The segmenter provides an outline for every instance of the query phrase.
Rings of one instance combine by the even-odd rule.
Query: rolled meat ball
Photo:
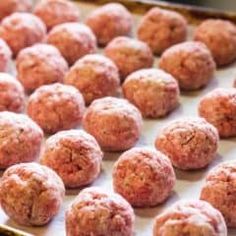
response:
[[[65,193],[65,189],[62,181],[58,175],[52,170],[46,166],[42,166],[36,163],[24,163],[22,164],[18,164],[11,167],[5,171],[0,181],[0,200],[1,206],[4,211],[9,217],[20,225],[31,226],[39,226],[47,224],[59,211],[62,204]]]
[[[7,16],[15,12],[27,12],[31,10],[32,6],[33,5],[32,0],[4,0],[0,1],[0,21]]]
[[[45,85],[35,90],[35,92],[30,96],[28,101],[27,112],[30,117],[47,133],[51,134],[62,130],[71,129],[76,127],[80,124],[85,108],[84,102],[83,98],[81,94],[77,89],[73,87],[68,85],[64,85],[57,83],[50,85]]]
[[[125,198],[132,206],[137,207],[152,207],[164,202],[170,195],[174,187],[176,180],[175,174],[172,166],[167,156],[158,151],[156,151],[146,147],[142,147],[138,148],[133,148],[123,153],[115,164],[112,172],[113,178],[113,186],[114,190]]]
[[[171,46],[182,42],[186,40],[187,34],[187,22],[185,18],[180,14],[176,12],[168,10],[161,9],[157,7],[154,7],[146,13],[139,23],[137,31],[137,37],[141,40],[147,43],[155,54],[160,55],[165,50]]]
[[[40,163],[49,167],[53,169],[62,179],[66,187],[72,188],[79,187],[87,185],[91,183],[97,178],[100,173],[101,169],[101,165],[103,154],[97,142],[94,137],[85,132],[81,130],[70,130],[68,131],[61,131],[47,139],[44,151],[40,159]]]
[[[9,47],[3,39],[0,39],[0,72],[7,72],[9,68],[9,66],[11,61],[12,53],[11,49]]]
[[[236,88],[217,88],[202,97],[199,103],[198,108],[198,112],[200,116],[204,118],[218,129],[219,134],[221,138],[236,137]]]
[[[179,85],[182,90],[196,90],[201,88],[208,84],[213,77],[216,69],[215,63],[212,56],[210,52],[204,44],[199,42],[185,42],[180,44],[175,45],[166,50],[162,55],[159,62],[159,67],[168,73],[169,73],[178,81]]]
[[[198,169],[206,167],[210,163],[214,160],[217,151],[218,145],[218,133],[216,128],[205,120],[206,119],[200,118],[187,117],[181,119],[170,122],[157,137],[155,143],[156,148],[166,154],[170,159],[173,165],[178,168],[183,170]]]
[[[90,27],[95,34],[97,38],[98,42],[99,45],[104,46],[116,37],[121,36],[127,36],[131,34],[133,23],[132,16],[130,12],[122,5],[118,3],[108,3],[98,8],[90,13],[86,19],[85,23]]]
[[[236,161],[229,161],[220,164],[211,170],[207,176],[204,184],[202,188],[200,198],[205,201],[209,202],[212,206],[219,210],[223,215],[225,220],[228,227],[236,227],[236,194],[235,196],[236,188]]]
[[[148,117],[153,118],[162,117],[166,115],[173,110],[178,106],[179,96],[179,87],[177,81],[169,74],[161,70],[157,69],[144,69],[131,73],[126,79],[122,86],[123,93],[125,98],[138,107],[144,117]]]
[[[25,96],[23,86],[12,76],[8,74],[4,73],[0,73],[0,112],[3,111],[9,111],[19,113],[23,111],[25,106]]]
[[[133,209],[127,201],[119,195],[114,193],[108,193],[102,189],[97,187],[91,187],[86,189],[82,190],[72,203],[66,212],[66,236],[73,236],[92,235],[127,236],[132,236],[134,233],[134,221],[135,217]]]
[[[96,41],[96,37],[90,29],[90,28],[85,25],[78,23],[65,23],[56,26],[50,31],[48,35],[47,40],[48,43],[53,45],[58,48],[61,53],[68,63],[70,65],[74,64],[77,60],[87,54],[95,53],[97,49]]]
[[[58,82],[63,82],[64,77],[68,70],[68,64],[62,56],[57,48],[51,45],[43,44],[37,44],[30,47],[21,50],[16,59],[17,77],[24,87],[26,91],[30,92],[34,90],[43,85],[50,84]]]
[[[195,236],[227,236],[227,229],[224,218],[220,212],[208,203],[204,201],[198,200],[188,200],[184,201],[180,201],[176,203],[172,206],[167,209],[162,213],[155,218],[153,229],[153,236],[163,236],[161,235],[170,236],[178,236],[182,235]]]
[[[204,21],[196,28],[196,29],[194,33],[194,40],[199,41],[205,43],[210,50],[212,54],[217,65],[217,66],[221,66],[226,65],[232,62],[236,59],[236,26],[232,23],[230,21],[217,19],[209,19]]]
[[[147,44],[143,42],[138,40],[120,36],[114,39],[106,46],[105,51],[105,55],[115,62],[119,70],[122,81],[131,73],[135,71],[140,69],[152,67],[154,59],[153,55],[151,50]]]
[[[30,162],[36,160],[40,152],[43,139],[43,132],[39,126],[27,116],[22,114],[18,114],[6,111],[0,113],[0,135],[1,139],[0,146],[0,169],[4,169],[12,165],[19,163],[26,162]]]
[[[104,56],[97,54],[90,54],[83,57],[76,62],[70,69],[65,78],[65,83],[71,85],[75,86],[83,95],[86,104],[89,105],[93,100],[107,96],[115,95],[119,87],[120,79],[118,69],[114,63],[108,58]]]
[[[89,133],[94,136],[103,150],[110,151],[121,151],[126,150],[130,148],[135,145],[139,138],[141,134],[142,122],[142,118],[141,114],[138,109],[126,100],[125,99],[110,97],[106,97],[93,101],[86,111],[83,118],[82,124],[84,129]]]
[[[78,22],[80,19],[80,12],[78,8],[75,4],[70,1],[66,0],[40,0],[34,9],[34,14],[41,18],[42,20],[45,24],[48,30],[52,29],[55,26],[63,23],[70,22]]]
[[[41,19],[34,15],[29,13],[18,13],[18,12],[10,15],[3,19],[0,26],[0,37],[6,41],[6,42],[10,47],[12,51],[14,56],[16,56],[20,50],[26,47],[32,46],[33,44],[38,43],[43,41],[46,35],[46,28],[44,24],[41,20]]]

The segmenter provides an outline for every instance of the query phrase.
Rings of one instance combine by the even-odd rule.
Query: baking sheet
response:
[[[154,208],[145,208],[135,209],[136,218],[135,225],[135,235],[142,236],[152,235],[152,228],[154,217],[164,209],[180,199],[198,199],[203,181],[207,173],[212,167],[221,162],[236,159],[236,138],[231,138],[233,139],[221,140],[216,158],[208,168],[198,171],[184,171],[176,170],[177,182],[173,192],[169,199],[163,204]],[[141,138],[137,145],[138,146],[148,145],[149,146],[154,147],[154,141],[156,137],[160,132],[164,125],[176,118],[180,118],[184,116],[197,116],[197,107],[200,97],[213,89],[217,87],[232,87],[233,81],[236,77],[236,62],[228,67],[217,70],[215,77],[205,88],[200,91],[188,93],[186,92],[181,94],[180,102],[180,106],[166,118],[151,120],[144,120],[144,125]],[[72,190],[67,190],[65,200],[62,208],[60,212],[49,224],[44,227],[23,227],[16,224],[12,221],[0,210],[0,223],[6,224],[33,234],[41,236],[65,236],[64,217],[64,213],[70,203],[79,192],[79,189],[74,189]],[[112,191],[112,179],[111,175],[112,167],[114,163],[121,153],[105,153],[103,164],[102,172],[100,176],[93,184],[93,186],[102,186]],[[78,3],[79,8],[81,9],[82,17],[83,18],[92,10],[96,8],[96,4],[82,3]],[[134,13],[134,18],[136,25],[142,16]],[[229,230],[229,236],[236,236],[236,230]],[[194,28],[189,25],[189,36]],[[158,59],[157,57],[154,66],[157,67]]]

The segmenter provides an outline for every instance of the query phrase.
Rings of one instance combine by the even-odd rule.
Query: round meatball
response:
[[[204,119],[200,118],[188,117],[173,121],[166,126],[163,130],[161,134],[156,138],[155,144],[156,148],[164,153],[169,157],[171,161],[174,166],[180,169],[186,170],[193,169],[199,169],[207,166],[215,157],[218,145],[218,133],[215,127],[210,124]]]
[[[126,76],[135,71],[140,69],[147,68],[151,67],[153,63],[154,58],[151,50],[147,44],[143,42],[138,40],[120,36],[114,39],[109,43],[105,49],[105,55],[107,56],[114,61],[118,68],[121,76],[121,79],[124,80]]]
[[[198,200],[190,200],[188,201],[182,201],[178,202],[171,207],[166,210],[161,214],[157,216],[154,223],[153,232],[153,236],[163,236],[161,235],[170,236],[178,236],[182,235],[195,236],[227,236],[227,228],[224,219],[222,215],[218,210],[214,208],[208,203],[204,201]]]
[[[194,40],[204,42],[210,50],[213,56],[215,61],[218,66],[222,66],[228,64],[232,62],[236,59],[236,26],[232,23],[230,21],[217,19],[210,19],[202,22],[196,29],[194,35]]]
[[[128,202],[119,195],[114,193],[109,194],[102,189],[95,187],[91,187],[81,191],[75,199],[72,204],[66,212],[66,236],[72,236],[93,235],[126,236],[132,236],[134,232],[134,220],[135,216],[132,208]]]
[[[31,10],[32,6],[32,0],[1,0],[0,3],[0,21],[7,16],[15,12],[26,12]]]
[[[198,110],[200,116],[205,118],[208,122],[215,126],[218,130],[220,137],[225,138],[232,137],[236,136],[236,88],[217,88],[207,94],[203,96],[199,103]]]
[[[30,92],[43,85],[47,84],[51,84],[57,82],[63,82],[64,77],[68,70],[68,66],[66,61],[61,55],[58,49],[51,45],[43,44],[36,44],[36,45],[23,49],[18,55],[16,61],[17,72],[17,76],[19,80],[23,85],[26,91]]]
[[[77,89],[72,86],[56,83],[51,85],[45,85],[35,90],[35,92],[29,97],[27,111],[30,117],[47,133],[54,133],[58,131],[63,130],[74,128],[80,124],[85,108],[84,102],[83,98],[81,94]]]
[[[13,220],[19,224],[28,226],[33,225],[38,226],[46,224],[57,214],[62,204],[65,193],[65,189],[62,181],[58,175],[52,170],[46,166],[42,166],[36,163],[21,163],[23,164],[18,164],[11,167],[5,171],[0,181],[0,200],[1,206],[5,213]]]
[[[123,153],[115,164],[113,170],[113,184],[114,190],[125,198],[132,206],[139,207],[145,207],[156,206],[156,205],[164,202],[168,198],[171,193],[175,184],[176,179],[174,171],[170,161],[167,156],[158,151],[153,150],[149,148],[142,147],[140,148],[134,148],[127,151]]]
[[[117,68],[115,64],[108,58],[101,55],[95,54],[89,54],[80,59],[73,65],[68,73],[65,78],[65,83],[76,87],[82,93],[84,98],[87,105],[91,103],[94,100],[102,97],[115,95],[119,87],[120,82],[119,73]]]
[[[157,69],[143,69],[138,71],[134,72],[127,77],[122,87],[124,96],[133,104],[138,107],[144,117],[148,117],[155,118],[164,116],[177,107],[179,98],[179,89],[177,81],[169,74]]]
[[[185,18],[177,12],[161,9],[157,7],[154,7],[146,13],[144,17],[141,20],[138,26],[137,33],[137,37],[141,40],[147,43],[155,54],[159,55],[165,50],[171,46],[175,44],[180,43],[186,40],[187,34],[187,22]]]
[[[29,118],[26,115],[13,113],[8,111],[0,112],[0,135],[1,139],[0,146],[0,168],[3,169],[15,164],[23,162],[30,162],[35,160],[38,156],[40,152],[41,146],[43,139],[43,132],[39,126]]]
[[[236,161],[232,161],[226,162],[220,164],[211,170],[207,176],[205,182],[202,189],[200,198],[210,203],[214,207],[218,209],[223,215],[225,219],[227,226],[232,227],[236,227],[236,170]]]
[[[62,179],[66,187],[74,188],[75,187],[80,187],[92,183],[98,176],[101,170],[101,165],[103,154],[97,142],[94,137],[85,132],[81,130],[70,130],[68,131],[62,131],[50,137],[46,142],[45,149],[43,154],[40,159],[41,163],[53,169]]]
[[[12,54],[11,50],[4,40],[3,41],[0,37],[0,72],[7,72],[9,68],[9,65],[11,61]]]
[[[24,110],[25,100],[24,90],[22,86],[15,78],[8,74],[4,73],[0,73],[0,111],[5,111],[5,110],[9,111],[16,112],[16,113],[21,112]]]
[[[212,56],[210,52],[204,44],[199,42],[185,42],[173,46],[166,50],[162,55],[159,62],[159,67],[172,75],[178,82],[181,89],[186,90],[194,90],[199,89],[203,87],[213,78],[216,68],[215,63]]]
[[[98,42],[99,45],[103,46],[110,42],[110,41],[116,37],[121,36],[127,36],[131,34],[132,28],[133,23],[132,16],[128,10],[122,5],[118,3],[110,3],[102,6],[93,11],[87,18],[86,20],[86,24],[90,27],[95,34],[97,38]]]
[[[26,47],[28,47],[36,43],[41,42],[43,41],[46,35],[46,28],[44,24],[41,20],[41,19],[34,15],[29,13],[14,13],[9,16],[3,19],[0,26],[0,37],[4,39],[10,47],[15,57],[17,55],[20,50]]]
[[[142,122],[142,117],[138,109],[126,100],[125,99],[110,97],[106,97],[93,101],[86,111],[84,115],[82,124],[85,130],[89,133],[94,136],[102,148],[107,151],[120,151],[128,149],[135,145],[139,138],[141,134]]]
[[[55,26],[63,23],[70,22],[75,22],[79,21],[80,17],[80,13],[79,10],[76,5],[71,2],[67,0],[42,0],[35,6],[34,13],[34,14],[41,18],[45,24],[48,30],[49,30]]]
[[[97,50],[96,39],[95,35],[93,33],[90,29],[90,28],[85,25],[78,23],[65,23],[56,26],[50,31],[47,38],[47,42],[57,47],[61,53],[70,65],[74,64],[77,60],[87,54],[93,53]]]

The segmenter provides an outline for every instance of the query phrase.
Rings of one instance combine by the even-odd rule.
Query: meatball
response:
[[[94,100],[102,97],[115,95],[119,87],[120,82],[119,73],[117,68],[115,64],[108,58],[101,55],[95,54],[91,54],[85,56],[77,61],[71,68],[69,72],[65,78],[65,83],[76,87],[82,93],[84,98],[87,105],[91,103]]]
[[[147,43],[155,54],[160,55],[165,50],[171,46],[175,44],[180,43],[186,40],[187,34],[187,22],[185,18],[177,12],[166,10],[161,9],[157,7],[154,7],[146,13],[144,17],[141,20],[138,26],[137,33],[137,37],[141,40]]]
[[[46,28],[44,24],[41,20],[41,19],[34,15],[29,13],[14,13],[9,16],[3,19],[0,26],[0,37],[5,40],[10,47],[15,57],[17,55],[20,50],[26,47],[28,47],[36,43],[41,42],[43,41],[46,35]]]
[[[210,124],[204,119],[200,118],[188,117],[173,121],[166,126],[163,130],[161,134],[156,138],[155,144],[156,148],[164,153],[169,157],[171,161],[174,166],[180,169],[186,170],[193,169],[199,169],[207,166],[215,157],[218,145],[218,133],[215,127]]]
[[[217,65],[220,66],[226,65],[232,62],[236,59],[236,26],[232,23],[230,21],[217,19],[217,20],[213,19],[209,19],[202,22],[196,29],[194,34],[194,38],[196,41],[200,41],[206,44],[207,46],[210,50],[212,54]]]
[[[22,86],[15,78],[8,74],[4,73],[0,73],[0,111],[10,111],[18,113],[23,111],[24,110],[25,100],[24,90]]]
[[[90,27],[95,34],[97,38],[98,42],[99,45],[104,46],[116,37],[121,36],[127,36],[131,34],[132,28],[133,23],[132,16],[128,10],[122,5],[118,3],[111,3],[101,6],[103,7],[98,8],[95,10],[89,15],[88,16],[86,20],[86,24]]]
[[[125,98],[138,107],[144,117],[148,117],[155,118],[164,116],[177,107],[179,98],[179,89],[177,81],[170,75],[161,70],[155,69],[143,69],[138,71],[134,72],[127,77],[122,87]]]
[[[28,104],[27,111],[30,117],[47,133],[54,133],[58,131],[63,130],[74,128],[80,124],[85,108],[84,102],[83,98],[81,94],[77,89],[73,87],[68,85],[63,85],[58,83],[54,83],[56,84],[42,86],[36,90],[29,98]]]
[[[0,3],[0,21],[7,16],[15,12],[26,12],[31,10],[32,6],[32,0],[1,0]]]
[[[236,170],[236,161],[232,161],[226,162],[220,164],[211,170],[207,176],[205,182],[202,189],[200,198],[210,203],[214,207],[218,209],[223,215],[225,219],[227,226],[232,227],[236,227]]]
[[[45,24],[48,30],[49,30],[55,26],[63,23],[70,22],[75,22],[79,21],[80,17],[80,13],[79,10],[76,5],[71,2],[67,0],[42,0],[35,6],[34,13],[34,14],[41,18],[42,20]]]
[[[178,236],[182,235],[195,236],[227,236],[227,228],[223,217],[221,213],[216,209],[206,202],[199,200],[190,200],[188,201],[182,201],[178,202],[171,207],[166,210],[161,214],[157,216],[154,223],[153,232],[153,236],[159,236],[163,235],[168,236]]]
[[[9,65],[11,61],[12,54],[11,50],[4,40],[0,39],[0,72],[7,72],[9,68]]]
[[[3,169],[15,164],[23,162],[30,162],[35,160],[38,156],[40,152],[41,146],[43,139],[43,133],[41,129],[38,125],[25,115],[21,114],[18,114],[6,111],[2,111],[4,112],[0,112],[0,135],[1,139],[0,146],[0,168]]]
[[[130,148],[135,145],[139,138],[141,134],[142,122],[142,117],[138,109],[126,100],[125,99],[110,97],[106,97],[93,101],[86,111],[83,118],[82,124],[85,130],[89,133],[94,136],[102,148],[107,151],[122,151]]]
[[[145,207],[156,206],[156,205],[164,202],[169,196],[175,184],[176,179],[174,171],[170,161],[167,156],[158,151],[153,150],[145,147],[139,148],[134,148],[127,151],[123,153],[115,164],[113,170],[113,184],[114,190],[125,198],[132,206],[139,207]]]
[[[140,69],[147,68],[151,67],[153,63],[154,58],[151,50],[147,44],[138,40],[120,36],[114,39],[109,43],[105,49],[105,55],[107,56],[114,61],[118,68],[121,76],[121,79],[124,80],[126,76],[135,71]]]
[[[90,28],[85,25],[78,23],[65,23],[56,26],[50,31],[47,38],[47,42],[57,47],[68,63],[70,65],[74,64],[77,60],[87,54],[93,53],[97,50],[96,39],[95,35],[93,33],[90,29]]]
[[[95,187],[91,187],[81,191],[75,199],[72,204],[66,212],[66,236],[73,236],[92,235],[127,236],[132,236],[134,229],[134,220],[135,216],[132,208],[127,201],[117,194],[113,193],[109,194],[102,189]]]
[[[66,187],[80,187],[92,183],[98,176],[101,170],[101,165],[103,154],[97,142],[94,137],[85,132],[81,130],[71,130],[67,131],[61,131],[54,135],[49,138],[46,142],[45,149],[43,154],[40,159],[41,163],[53,169],[62,179]]]
[[[199,42],[185,42],[173,46],[166,50],[162,55],[159,62],[159,67],[172,75],[178,82],[181,89],[186,90],[194,90],[199,89],[203,87],[213,78],[216,67],[212,56],[210,52],[204,44]]]
[[[218,130],[220,137],[225,138],[232,137],[236,136],[236,88],[217,88],[202,97],[199,103],[198,110],[200,116],[205,118],[208,122],[215,126]]]
[[[16,63],[18,78],[23,85],[26,91],[30,92],[34,90],[43,85],[58,82],[63,82],[64,77],[68,70],[68,66],[66,61],[61,55],[58,49],[51,45],[43,44],[38,44],[24,49],[17,55]]]
[[[5,213],[13,220],[19,224],[28,226],[32,225],[39,226],[48,223],[58,212],[62,204],[65,193],[65,189],[62,181],[58,175],[52,170],[46,166],[42,166],[36,163],[21,163],[23,164],[18,164],[11,167],[5,171],[0,181],[0,200],[1,206]]]

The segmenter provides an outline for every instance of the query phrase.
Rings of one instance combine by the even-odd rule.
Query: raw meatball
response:
[[[214,207],[218,209],[223,215],[225,219],[227,226],[232,227],[236,227],[236,170],[236,164],[235,160],[230,162],[225,162],[220,164],[211,170],[207,176],[201,192],[201,199],[207,201]]]
[[[187,34],[187,21],[183,16],[178,13],[173,11],[165,10],[155,7],[148,11],[145,16],[141,20],[137,30],[137,35],[139,39],[147,43],[150,47],[154,53],[159,55],[166,49],[175,44],[180,43],[186,40]]]
[[[110,42],[105,49],[105,55],[107,56],[114,61],[118,68],[121,76],[121,79],[124,80],[126,76],[135,71],[140,69],[147,68],[151,67],[153,63],[154,58],[151,50],[147,44],[141,41],[134,39],[133,39],[126,37],[117,37]]]
[[[82,93],[84,98],[87,105],[91,103],[94,100],[102,97],[115,95],[119,87],[120,82],[119,73],[117,68],[115,64],[108,58],[101,55],[95,54],[90,54],[92,55],[87,55],[77,61],[71,68],[69,72],[65,78],[65,83],[76,87]]]
[[[86,20],[86,24],[92,29],[96,36],[99,44],[103,46],[110,42],[110,41],[116,37],[130,35],[131,33],[133,23],[132,16],[128,10],[122,5],[118,3],[109,3],[95,10],[88,16]]]
[[[26,115],[20,114],[5,111],[0,113],[0,168],[3,169],[8,167],[17,163],[34,161],[39,155],[43,138],[43,133],[39,126],[28,117]]]
[[[41,19],[34,15],[29,13],[14,13],[9,16],[3,19],[0,26],[0,37],[4,39],[10,47],[15,57],[17,55],[20,50],[26,47],[28,47],[36,43],[41,42],[43,41],[45,36],[46,36],[46,28],[44,24],[41,20]]]
[[[93,101],[86,111],[82,123],[85,130],[89,133],[94,136],[100,145],[104,150],[111,151],[122,151],[130,148],[135,145],[139,138],[141,134],[142,122],[142,117],[138,109],[126,100],[125,99],[110,97],[106,97]]]
[[[66,214],[66,235],[69,236],[100,235],[107,236],[132,236],[134,232],[134,220],[135,216],[132,208],[127,201],[117,194],[113,193],[109,194],[103,190],[95,187],[91,187],[81,191],[67,211]]]
[[[0,200],[1,206],[5,213],[13,220],[19,224],[28,226],[32,225],[39,226],[47,223],[58,213],[63,201],[65,190],[63,183],[59,176],[52,170],[46,166],[42,166],[36,163],[24,163],[15,165],[6,170],[3,175],[0,182]]]
[[[47,133],[54,133],[58,131],[63,130],[74,128],[80,124],[85,108],[84,102],[83,98],[81,94],[77,89],[72,86],[55,83],[56,84],[42,86],[35,91],[29,98],[28,104],[27,111],[30,117]]]
[[[98,176],[101,170],[101,165],[103,154],[97,142],[94,137],[81,130],[70,130],[68,131],[62,131],[52,136],[47,140],[44,152],[40,160],[41,163],[53,169],[62,179],[66,187],[80,187],[92,183]]]
[[[15,12],[21,12],[30,11],[32,7],[32,0],[1,0],[0,3],[0,21],[5,17]]]
[[[199,42],[184,42],[171,47],[164,52],[161,57],[159,63],[159,67],[172,75],[176,79],[178,80],[180,88],[184,90],[194,90],[199,89],[204,86],[213,78],[216,67],[212,56],[210,52],[204,44]]]
[[[140,148],[134,148],[127,151],[123,153],[115,164],[113,170],[113,184],[114,190],[125,198],[132,206],[139,207],[145,207],[156,206],[156,205],[164,202],[168,198],[171,193],[175,184],[176,179],[174,171],[170,161],[167,156],[166,156],[160,152],[151,149],[149,148],[144,147]]]
[[[48,30],[49,30],[55,26],[63,23],[70,22],[75,22],[79,21],[80,17],[80,13],[79,10],[76,5],[71,2],[67,0],[41,0],[36,6],[34,10],[34,14],[41,18],[42,20],[45,24]]]
[[[223,217],[221,213],[216,209],[206,202],[198,200],[191,200],[187,201],[182,201],[178,202],[171,207],[166,210],[161,214],[157,216],[154,223],[153,232],[153,236],[178,236],[182,235],[195,236],[227,236],[227,228]]]
[[[7,72],[8,70],[9,65],[11,61],[12,54],[11,50],[4,40],[0,39],[0,72]]]
[[[23,85],[26,90],[30,92],[43,85],[47,84],[51,84],[57,82],[63,82],[64,77],[68,70],[68,66],[66,61],[61,55],[58,49],[51,45],[43,44],[36,44],[36,45],[23,49],[18,55],[16,61],[17,72],[17,76],[20,81]]]
[[[179,98],[179,89],[177,81],[170,75],[161,70],[155,69],[143,69],[138,71],[134,72],[128,76],[122,86],[124,95],[129,101],[139,108],[142,113],[144,117],[148,117],[155,118],[164,116],[177,107]]]
[[[225,138],[232,137],[236,136],[236,89],[234,88],[218,88],[214,90],[205,95],[200,101],[198,108],[199,115],[203,117],[210,123],[214,125],[218,130],[220,137]]]
[[[85,25],[78,23],[66,23],[55,26],[51,31],[50,31],[47,38],[47,42],[55,46],[59,49],[61,53],[70,65],[74,64],[78,59],[87,54],[93,53],[97,50],[96,39],[96,38],[90,28]]]
[[[188,117],[173,121],[166,126],[163,130],[161,134],[156,138],[155,144],[156,148],[164,153],[169,157],[171,161],[174,166],[180,169],[186,170],[193,169],[199,169],[207,166],[215,157],[218,145],[218,133],[215,127],[210,124],[204,119],[200,118]]]
[[[15,78],[8,74],[4,73],[0,73],[0,111],[4,111],[6,110],[14,112],[21,112],[24,110],[25,100],[24,90],[22,86]]]
[[[236,59],[236,26],[232,23],[228,21],[224,20],[214,19],[204,20],[195,30],[194,38],[196,41],[200,41],[206,44],[207,46],[210,50],[212,54],[217,65],[220,66],[228,64],[232,62]]]

